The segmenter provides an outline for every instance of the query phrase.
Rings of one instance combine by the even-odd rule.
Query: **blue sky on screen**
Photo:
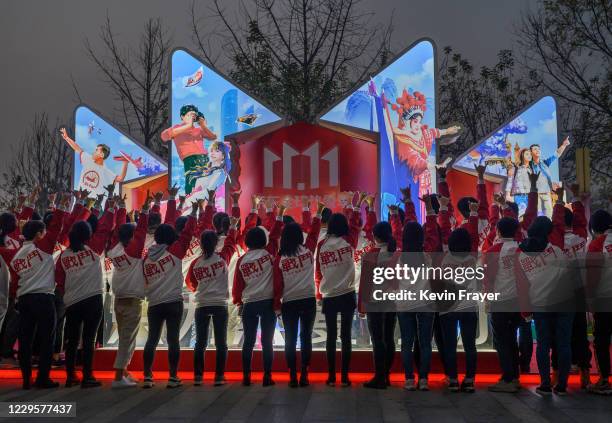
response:
[[[388,100],[395,102],[395,99],[401,95],[403,88],[411,93],[417,91],[423,93],[427,100],[427,110],[423,122],[433,127],[435,123],[435,117],[434,48],[430,41],[421,41],[372,78],[379,94],[384,91]],[[379,131],[375,120],[371,121],[367,112],[369,105],[368,87],[366,83],[348,96],[342,101],[321,117],[322,120],[357,127],[368,130]],[[397,115],[392,113],[391,118],[394,124],[397,124]]]
[[[172,76],[171,121],[173,126],[181,122],[179,114],[181,106],[194,103],[205,116],[209,128],[217,135],[218,139],[223,139],[228,135],[280,120],[278,116],[242,91],[222,76],[185,51],[179,49],[172,54]],[[178,184],[181,190],[184,191],[184,169],[173,144],[171,157],[172,171],[172,183]],[[186,87],[188,78],[194,75],[200,68],[204,71],[201,81],[195,85]],[[257,117],[252,126],[236,122],[236,118],[254,113]],[[211,143],[206,142],[206,148]]]
[[[507,134],[513,150],[516,142],[520,148],[526,148],[533,144],[540,144],[542,152],[541,156],[544,160],[554,154],[558,144],[556,112],[556,104],[553,97],[547,96],[542,98],[500,128],[494,134],[472,148],[454,163],[454,168],[474,170],[474,165],[491,156],[505,157],[508,153],[504,141]],[[487,172],[495,175],[506,176],[506,170],[501,164],[487,167]],[[558,160],[551,166],[553,179],[558,181]]]
[[[98,144],[107,144],[111,150],[111,154],[105,161],[105,166],[118,175],[122,167],[122,162],[113,160],[113,157],[124,153],[135,159],[141,158],[143,166],[139,169],[132,164],[129,165],[125,180],[126,181],[157,174],[167,171],[167,165],[147,152],[136,142],[126,136],[116,129],[107,121],[86,106],[79,106],[75,113],[75,128],[74,139],[89,155],[93,152]],[[75,171],[73,177],[74,186],[79,186],[79,178],[82,168],[78,155],[75,154]]]

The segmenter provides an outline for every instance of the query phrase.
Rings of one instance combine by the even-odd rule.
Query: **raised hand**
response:
[[[191,203],[192,208],[191,215],[196,217],[199,206],[197,201],[192,201],[192,205]]]
[[[95,207],[97,208],[100,208],[105,196],[105,194],[103,193],[96,195],[95,203]]]
[[[321,215],[322,213],[322,212],[326,206],[325,205],[323,202],[318,202],[317,209],[317,215]]]
[[[398,205],[388,205],[388,208],[391,213],[392,214],[396,214],[398,213],[399,209]]]
[[[411,197],[411,190],[410,186],[407,186],[403,188],[400,188],[400,191],[402,195],[402,202],[407,203],[408,203],[412,202]]]
[[[506,199],[504,193],[500,193],[502,192],[498,193],[494,193],[493,196],[494,200],[499,206],[503,208],[504,207],[506,203]]]
[[[470,201],[469,206],[470,213],[476,213],[478,212],[479,204],[478,202],[471,202]]]
[[[232,216],[230,218],[230,227],[235,229],[235,227],[236,229],[240,220],[239,218]]]
[[[448,203],[449,205],[450,200],[448,197],[442,196],[438,196],[438,201],[440,205],[440,208],[448,208]]]
[[[419,199],[425,203],[425,207],[427,212],[429,212],[433,211],[431,196],[428,192],[427,194],[423,195],[423,198],[419,197]]]
[[[61,137],[65,140],[69,138],[69,136],[65,127],[61,127],[59,130]]]
[[[575,183],[571,184],[565,184],[568,188],[574,198],[579,198],[580,196],[580,188],[579,184]]]
[[[254,210],[256,210],[258,207],[261,200],[261,197],[256,194],[253,194],[251,198],[252,208]]]
[[[201,199],[201,198],[197,200],[198,208],[200,211],[200,212],[204,210],[206,201],[205,199]]]
[[[184,195],[180,195],[179,198],[178,208],[180,211],[183,207],[186,199],[186,196]]]
[[[103,188],[107,191],[108,195],[108,198],[109,200],[113,198],[113,194],[115,189],[115,185],[114,183],[106,186]]]
[[[570,141],[569,136],[566,136],[562,143],[562,145],[566,147],[570,145]]]
[[[477,172],[479,180],[483,180],[485,172],[486,172],[487,165],[486,163],[483,165],[474,165],[475,169]]]
[[[164,195],[164,193],[160,191],[159,191],[154,194],[154,199],[156,203],[162,202],[161,201]]]
[[[242,191],[240,190],[236,191],[234,191],[231,193],[231,197],[234,205],[238,205],[240,196],[241,196]]]
[[[40,186],[35,186],[32,190],[32,191],[28,197],[28,204],[33,205],[35,204],[38,199],[39,194],[41,190]]]
[[[48,198],[49,206],[53,206],[55,203],[57,195],[57,193],[49,193],[47,197]]]
[[[369,209],[372,209],[375,202],[375,196],[373,195],[368,195],[365,199],[366,202]]]
[[[72,194],[69,192],[65,192],[61,194],[60,203],[60,207],[67,209],[69,206],[72,199]]]
[[[363,202],[364,202],[368,195],[368,193],[366,192],[359,192],[358,203],[357,202],[357,207],[360,207]]]
[[[565,190],[563,186],[558,186],[554,191],[557,196],[557,203],[565,204],[564,203],[564,194]]]
[[[216,195],[216,191],[214,190],[207,190],[208,194],[208,203],[212,205],[216,204],[215,203]]]
[[[178,192],[179,188],[175,183],[172,187],[167,190],[170,198],[175,198]]]
[[[441,179],[446,179],[447,169],[445,166],[437,165],[436,164],[436,169],[438,177]]]
[[[85,207],[89,209],[93,208],[94,207],[96,203],[96,200],[97,199],[88,197],[84,199],[85,203]]]
[[[142,207],[142,210],[145,211],[149,209],[150,205],[150,204],[153,200],[149,190],[147,190],[146,199],[145,197],[144,203]]]

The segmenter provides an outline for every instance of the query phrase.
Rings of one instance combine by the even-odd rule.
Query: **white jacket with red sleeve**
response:
[[[612,297],[612,266],[610,265],[612,262],[612,229],[609,229],[606,233],[596,237],[588,244],[587,262],[586,264],[587,270],[586,284],[587,298],[597,300],[603,300],[605,305]]]
[[[143,263],[142,254],[144,247],[148,223],[148,212],[141,212],[132,238],[126,247],[117,239],[113,240],[105,256],[112,261],[113,271],[111,281],[111,288],[115,298],[137,298],[144,299],[145,295],[145,281],[143,273]]]
[[[516,300],[518,296],[514,265],[517,254],[518,244],[513,238],[500,238],[497,242],[490,247],[483,255],[483,262],[485,265],[485,277],[483,283],[486,292],[499,293],[498,301],[503,302]]]
[[[569,301],[570,288],[567,284],[565,276],[567,272],[567,259],[563,251],[564,245],[564,204],[555,204],[552,218],[553,230],[549,237],[549,242],[543,251],[535,253],[527,253],[521,250],[520,245],[517,251],[517,259],[515,263],[515,273],[519,298],[523,309],[527,304],[527,299],[531,306],[538,308],[545,307]],[[528,287],[528,298],[525,298],[525,291],[523,287]]]
[[[10,261],[11,281],[11,293],[19,297],[26,294],[42,293],[47,294],[54,294],[55,288],[55,278],[53,252],[58,237],[61,231],[64,218],[65,212],[59,209],[56,209],[49,225],[45,236],[40,241],[25,241]]]
[[[315,282],[317,289],[317,298],[335,297],[355,291],[355,271],[354,252],[357,245],[360,228],[358,211],[354,211],[350,217],[349,222],[349,235],[345,237],[339,237],[328,235],[318,244],[315,265]]]
[[[314,298],[316,295],[314,280],[314,260],[313,256],[316,248],[321,224],[320,216],[318,214],[309,224],[309,233],[304,244],[299,246],[295,255],[289,256],[284,256],[278,255],[274,262],[274,293],[281,298],[275,298],[277,305],[282,297],[282,303],[308,298]]]
[[[104,212],[97,229],[85,246],[83,250],[75,251],[69,248],[62,252],[56,264],[55,275],[58,291],[63,294],[63,300],[66,307],[93,296],[103,294],[104,290],[103,271],[103,252],[112,232],[114,223],[114,209],[109,209]]]
[[[199,257],[192,261],[185,281],[188,288],[195,293],[195,299],[196,307],[213,306],[226,306],[228,301],[229,295],[228,263],[235,253],[236,247],[236,228],[231,228],[224,240],[224,245],[220,252],[215,252],[208,258],[201,254]]]
[[[238,259],[235,272],[232,291],[233,303],[237,305],[247,304],[247,303],[278,298],[281,296],[274,294],[273,277],[273,265],[274,257],[265,249],[255,249],[248,251]],[[277,309],[279,304],[275,304],[275,309]]]
[[[195,217],[191,215],[179,237],[179,239],[169,246],[162,244],[155,244],[149,249],[143,265],[146,287],[145,293],[150,306],[154,306],[159,304],[172,302],[183,301],[182,290],[184,280],[182,272],[182,261],[188,248],[193,235],[196,223]]]

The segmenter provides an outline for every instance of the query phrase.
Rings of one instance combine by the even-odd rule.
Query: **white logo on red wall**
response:
[[[100,177],[98,173],[94,170],[90,170],[86,172],[85,172],[82,178],[82,186],[93,189],[97,188],[100,182]]]
[[[311,189],[320,189],[338,187],[339,183],[338,152],[338,146],[334,146],[323,153],[318,140],[307,148],[300,151],[286,142],[282,142],[282,152],[274,152],[268,147],[264,147],[263,151],[264,159],[264,188],[280,188],[288,190],[296,189],[300,191]]]

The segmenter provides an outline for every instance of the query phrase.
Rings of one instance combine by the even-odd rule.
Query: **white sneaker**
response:
[[[406,379],[404,386],[404,390],[405,389],[409,391],[415,391],[416,389],[415,380],[413,379]]]
[[[129,373],[125,376],[123,377],[127,378],[130,381],[135,383],[139,383],[139,382],[138,378],[135,377],[131,374]]]
[[[418,390],[421,391],[429,391],[428,380],[429,379],[424,378],[423,379],[419,379],[418,386]]]
[[[166,387],[170,389],[182,387],[182,380],[176,377],[172,377],[168,379],[168,382]]]
[[[145,377],[144,380],[142,388],[148,389],[153,388],[155,384],[154,383],[152,378],[150,377]]]
[[[111,386],[112,389],[119,389],[135,387],[137,386],[137,384],[126,377],[124,376],[120,381],[113,380]]]

